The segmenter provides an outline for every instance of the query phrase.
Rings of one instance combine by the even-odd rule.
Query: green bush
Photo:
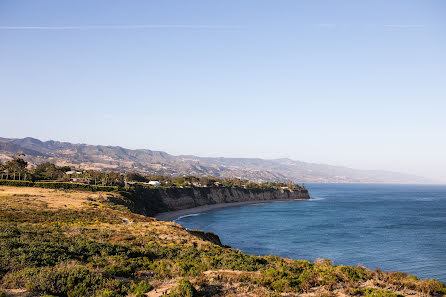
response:
[[[0,291],[0,297],[4,297],[7,295],[2,291]]]
[[[136,297],[142,297],[146,293],[153,289],[153,288],[147,281],[143,280],[138,283],[139,284],[133,283],[130,289],[131,293]]]
[[[188,280],[184,279],[182,279],[178,281],[178,285],[171,292],[168,296],[171,297],[195,297],[199,296],[199,295],[197,291]]]
[[[370,279],[371,278],[367,275],[367,271],[365,268],[361,267],[343,266],[339,266],[339,270],[350,280],[354,282]]]
[[[114,292],[108,289],[103,289],[105,290],[101,292],[96,296],[99,297],[114,297],[118,295]]]
[[[271,283],[271,288],[278,292],[284,292],[287,286],[287,281],[284,279],[277,279]]]
[[[372,288],[362,288],[360,289],[355,289],[351,291],[352,295],[360,295],[366,297],[405,297],[402,295],[396,294],[391,291],[387,290],[378,289]]]
[[[28,291],[37,292],[43,292],[58,296],[72,297],[83,296],[97,296],[99,291],[102,294],[107,294],[107,290],[116,294],[108,296],[121,296],[126,293],[127,289],[126,285],[121,281],[110,279],[99,273],[83,266],[77,266],[73,267],[63,267],[53,268],[47,267],[41,268],[27,269],[13,276],[19,284],[22,283]]]
[[[30,181],[26,181],[10,180],[0,180],[0,185],[11,186],[17,186],[17,187],[21,186],[26,187],[33,187],[34,183]]]

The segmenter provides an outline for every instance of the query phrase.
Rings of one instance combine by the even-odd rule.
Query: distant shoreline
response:
[[[181,210],[164,212],[157,214],[155,218],[162,221],[174,221],[181,217],[195,214],[199,214],[205,212],[218,209],[248,205],[252,204],[280,202],[306,201],[312,198],[308,199],[288,199],[266,200],[259,200],[236,202],[224,203],[205,205],[200,206]]]

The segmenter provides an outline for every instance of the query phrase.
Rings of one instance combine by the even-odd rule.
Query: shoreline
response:
[[[264,203],[283,202],[306,201],[311,200],[309,199],[288,199],[266,200],[257,200],[236,202],[222,203],[216,204],[204,205],[192,208],[185,209],[173,211],[163,212],[155,215],[156,220],[167,221],[175,221],[181,217],[195,214],[199,214],[205,212],[218,209],[241,206],[246,205]]]

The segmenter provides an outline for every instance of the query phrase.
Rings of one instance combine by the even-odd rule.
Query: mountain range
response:
[[[361,170],[338,166],[310,163],[283,158],[278,159],[245,158],[203,157],[188,155],[175,156],[161,151],[154,151],[147,149],[128,149],[117,146],[89,145],[55,141],[42,141],[29,137],[21,139],[0,138],[0,161],[4,162],[20,154],[25,154],[25,158],[32,166],[47,161],[60,165],[69,165],[75,168],[119,171],[123,173],[128,172],[136,172],[144,174],[211,176],[222,178],[238,177],[258,182],[269,181],[319,182],[342,183],[431,183],[428,179],[412,175],[394,172],[378,170]]]

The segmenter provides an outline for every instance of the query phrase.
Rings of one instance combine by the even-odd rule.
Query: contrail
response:
[[[191,25],[179,24],[175,25],[171,24],[141,24],[139,25],[78,25],[56,26],[0,26],[0,30],[122,30],[155,29],[196,29],[219,30],[236,30],[247,29],[247,26],[227,25]],[[427,25],[417,24],[384,24],[383,27],[388,28],[404,29],[421,28],[425,28]],[[335,28],[339,25],[330,23],[322,23],[320,24],[316,24],[310,25],[322,28]],[[309,25],[303,25],[300,27],[305,27]]]
[[[0,30],[89,30],[116,29],[213,29],[217,30],[222,29],[240,29],[244,27],[238,26],[214,25],[93,25],[91,26],[0,26]]]
[[[416,28],[422,28],[427,27],[424,25],[408,24],[387,24],[389,25],[384,25],[384,27],[393,28],[405,29]]]

